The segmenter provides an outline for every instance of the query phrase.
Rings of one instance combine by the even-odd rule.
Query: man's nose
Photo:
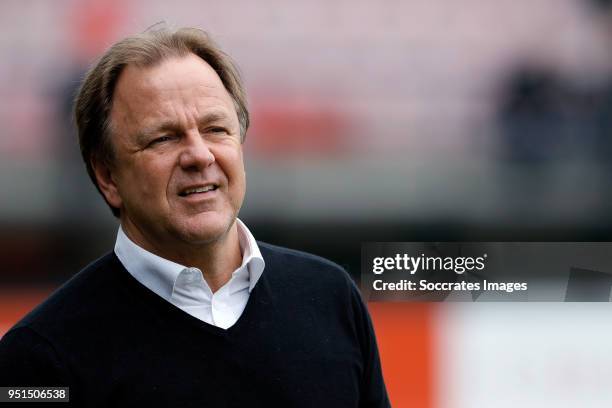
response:
[[[210,148],[209,142],[205,140],[199,132],[200,131],[192,131],[185,135],[183,147],[179,157],[179,164],[183,169],[187,170],[191,169],[200,170],[209,166],[215,162],[215,157]]]

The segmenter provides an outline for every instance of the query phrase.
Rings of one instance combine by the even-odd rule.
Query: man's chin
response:
[[[210,217],[205,220],[200,220],[200,222],[191,222],[178,230],[177,233],[181,240],[188,244],[197,245],[204,245],[218,242],[224,239],[228,234],[235,222],[235,218],[222,220],[217,220],[211,217]]]

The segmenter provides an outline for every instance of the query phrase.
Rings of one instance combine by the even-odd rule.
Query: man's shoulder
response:
[[[91,316],[92,311],[99,310],[103,314],[103,309],[109,305],[109,292],[112,288],[114,277],[118,276],[114,272],[120,265],[114,253],[108,253],[89,264],[57,289],[45,300],[19,321],[12,329],[27,327],[43,335],[49,332],[53,332],[55,327],[64,327],[67,322],[77,322],[85,316]]]
[[[351,284],[352,280],[350,276],[345,269],[336,263],[320,256],[305,252],[258,241],[258,245],[266,264],[266,268],[264,274],[272,274],[279,278],[298,279],[302,279],[315,283],[333,285],[344,285]]]
[[[271,260],[275,262],[289,262],[295,265],[304,265],[308,267],[315,267],[318,269],[333,270],[345,273],[344,268],[332,261],[317,255],[289,248],[278,246],[259,241],[257,243],[264,258],[264,260]]]

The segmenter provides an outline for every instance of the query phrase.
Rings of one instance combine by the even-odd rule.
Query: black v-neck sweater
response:
[[[350,278],[339,266],[319,257],[262,243],[258,243],[267,267],[253,290],[243,314],[235,325],[226,330],[205,323],[187,314],[144,287],[127,272],[113,252],[102,257],[80,272],[10,330],[0,341],[0,386],[70,386],[70,406],[115,407],[363,407],[389,407],[373,331],[367,310]]]

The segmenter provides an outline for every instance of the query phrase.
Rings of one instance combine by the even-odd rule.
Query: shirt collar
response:
[[[237,218],[236,220],[238,232],[240,247],[243,258],[242,267],[247,266],[249,277],[249,292],[252,291],[262,274],[265,267],[265,262],[255,239],[250,231],[242,221]]]
[[[165,299],[170,300],[178,278],[187,269],[194,269],[171,261],[154,254],[137,245],[128,237],[120,226],[118,230],[114,251],[121,262],[129,272],[141,283]],[[255,239],[242,220],[236,219],[240,248],[242,255],[242,264],[234,273],[246,270],[247,274],[249,292],[252,291],[262,274],[265,267],[265,263]]]

